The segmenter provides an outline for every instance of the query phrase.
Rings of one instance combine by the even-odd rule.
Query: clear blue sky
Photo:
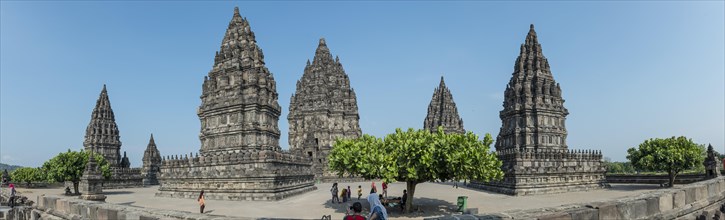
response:
[[[67,148],[80,149],[91,113],[103,84],[107,84],[110,98],[120,131],[123,151],[127,151],[133,167],[138,167],[151,132],[162,155],[198,152],[200,124],[196,115],[203,77],[210,71],[235,5],[249,19],[277,85],[282,113],[279,123],[282,134],[279,145],[287,149],[289,99],[308,59],[312,59],[319,38],[324,36],[333,54],[338,55],[357,93],[361,127],[364,133],[380,136],[393,132],[395,128],[422,127],[428,104],[441,75],[445,76],[467,130],[496,137],[501,123],[497,113],[502,109],[503,92],[530,24],[534,24],[556,80],[561,84],[565,105],[570,111],[567,121],[569,147],[575,149],[601,149],[605,156],[617,161],[624,161],[627,149],[649,138],[685,135],[698,143],[712,143],[721,153],[725,147],[725,18],[723,1],[697,2],[612,1],[560,2],[485,2],[471,1],[449,2],[422,1],[270,2],[143,2],[137,1],[91,2],[1,2],[0,7],[0,162],[34,167]]]

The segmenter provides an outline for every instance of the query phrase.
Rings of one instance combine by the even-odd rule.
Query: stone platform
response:
[[[552,150],[548,149],[539,151],[531,150],[524,150],[508,149],[498,152],[499,159],[503,160],[503,168],[505,172],[504,179],[500,181],[484,182],[472,182],[471,187],[512,195],[528,195],[582,191],[608,187],[604,174],[606,170],[601,162],[602,153],[577,150]]]
[[[279,200],[316,189],[314,185],[314,176],[309,169],[309,161],[299,156],[277,151],[260,151],[258,152],[249,152],[229,153],[220,155],[188,157],[181,159],[170,159],[162,161],[160,181],[161,185],[155,196],[181,198],[197,198],[203,189],[207,199],[218,200]]]

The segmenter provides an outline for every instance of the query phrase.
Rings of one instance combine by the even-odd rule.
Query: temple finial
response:
[[[324,37],[321,37],[319,41],[319,45],[326,45],[326,42]]]
[[[534,28],[534,24],[530,24],[530,29],[533,30]]]
[[[240,15],[239,8],[235,6],[234,11],[234,15]]]

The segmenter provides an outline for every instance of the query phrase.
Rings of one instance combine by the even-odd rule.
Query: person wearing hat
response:
[[[366,220],[366,217],[365,217],[361,215],[362,209],[362,205],[360,202],[356,202],[350,207],[349,207],[343,220]],[[353,211],[352,216],[350,213],[351,209]]]

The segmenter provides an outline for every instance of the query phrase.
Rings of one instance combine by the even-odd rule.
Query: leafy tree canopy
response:
[[[669,187],[673,186],[676,175],[685,170],[695,168],[701,165],[704,159],[702,149],[698,144],[694,143],[691,139],[682,136],[680,137],[674,137],[663,139],[657,138],[647,140],[640,144],[638,148],[632,148],[628,149],[628,154],[627,158],[635,168],[646,171],[667,172],[669,176]]]
[[[69,181],[73,182],[76,195],[78,192],[78,184],[86,166],[90,154],[82,150],[80,151],[71,151],[70,148],[67,152],[61,153],[47,161],[43,164],[42,168],[46,173],[48,182],[60,182]],[[109,163],[99,154],[93,154],[95,159],[101,170],[103,176],[107,179],[111,176]]]
[[[10,173],[11,177],[14,181],[19,182],[26,183],[26,186],[28,186],[33,182],[35,182],[44,181],[46,178],[43,171],[38,168],[23,167],[17,169]]]
[[[355,139],[337,139],[331,151],[329,157],[329,165],[331,170],[336,171],[338,175],[349,174],[358,175],[368,179],[382,179],[388,182],[397,181],[403,181],[407,182],[408,197],[405,210],[410,210],[416,184],[435,180],[461,180],[465,179],[483,181],[497,180],[503,178],[503,173],[500,168],[502,163],[490,149],[493,139],[489,133],[481,141],[475,133],[458,134],[454,133],[446,134],[441,127],[434,134],[427,130],[415,130],[411,128],[406,131],[399,129],[382,139],[368,135]]]

